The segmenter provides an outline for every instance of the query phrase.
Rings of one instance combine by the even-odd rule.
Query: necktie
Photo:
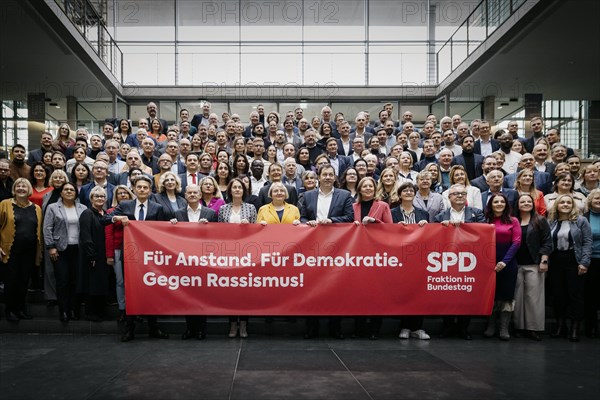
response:
[[[142,204],[140,204],[140,208],[138,218],[139,221],[143,221],[144,219],[144,205]]]
[[[197,183],[197,178],[196,174],[190,174],[192,178],[192,182],[195,186]]]

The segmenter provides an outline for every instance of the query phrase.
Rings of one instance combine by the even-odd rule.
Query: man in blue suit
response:
[[[301,205],[300,211],[301,217],[301,222],[309,225],[315,227],[320,224],[325,224],[351,222],[354,220],[353,199],[348,191],[341,189],[335,189],[333,185],[335,181],[335,169],[329,164],[325,164],[319,171],[319,188],[304,193],[304,201]],[[308,317],[306,320],[307,331],[304,337],[308,339],[317,337],[319,332],[319,317]],[[329,332],[330,336],[340,339],[344,338],[341,329],[341,317],[330,317],[329,322]]]
[[[456,227],[463,223],[485,223],[485,218],[483,212],[477,208],[466,207],[467,191],[465,185],[455,184],[450,187],[448,196],[451,207],[448,209],[438,214],[434,217],[434,222],[440,223],[445,226],[452,224]],[[443,332],[439,337],[448,337],[453,335],[458,328],[458,334],[466,340],[472,339],[468,329],[471,316],[447,316],[443,318],[444,322]]]
[[[331,165],[333,166],[337,176],[341,177],[346,170],[353,165],[351,157],[343,155],[338,155],[338,139],[330,137],[326,142],[326,151]]]
[[[89,197],[92,189],[97,186],[101,186],[105,189],[107,196],[107,201],[105,204],[105,209],[110,208],[112,204],[113,197],[115,186],[107,181],[108,169],[108,165],[102,161],[95,161],[92,168],[92,174],[94,179],[92,182],[81,187],[79,194],[79,199],[80,203],[91,209],[91,203]]]
[[[125,226],[127,225],[129,220],[146,221],[166,221],[165,213],[161,205],[149,200],[153,180],[144,174],[135,180],[134,185],[134,191],[137,197],[135,200],[123,201],[118,205],[112,213],[105,216],[103,222],[107,224],[119,221]],[[164,333],[159,329],[156,316],[147,316],[150,337],[161,339],[168,339],[168,334]],[[135,316],[128,315],[126,318],[126,332],[121,338],[121,342],[128,342],[134,339],[135,323]]]
[[[506,197],[509,204],[513,213],[515,213],[517,209],[518,193],[517,191],[513,189],[503,188],[504,176],[501,170],[491,170],[486,176],[486,181],[489,187],[487,191],[482,192],[482,204],[484,211],[487,207],[487,202],[492,193],[502,193]]]

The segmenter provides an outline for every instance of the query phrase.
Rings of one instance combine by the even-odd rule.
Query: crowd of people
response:
[[[579,341],[584,329],[586,336],[597,337],[600,302],[600,161],[583,166],[579,155],[561,142],[559,128],[545,128],[542,118],[531,118],[531,137],[520,136],[518,122],[510,121],[507,128],[493,131],[490,122],[476,119],[467,124],[459,114],[438,119],[431,113],[418,128],[410,111],[404,112],[400,120],[393,120],[393,104],[386,103],[374,122],[366,110],[349,117],[323,106],[320,117],[306,118],[301,107],[287,112],[283,118],[259,105],[249,115],[250,124],[244,125],[239,115],[223,113],[220,118],[206,101],[198,115],[180,109],[180,119],[172,125],[160,117],[156,103],[147,104],[148,116],[135,121],[107,118],[100,133],[90,134],[84,127],[72,132],[68,124],[61,124],[56,135],[41,133],[40,148],[28,152],[20,143],[12,147],[10,159],[0,159],[0,237],[6,320],[31,319],[25,303],[30,282],[41,279],[47,302],[58,304],[58,318],[64,323],[84,317],[95,322],[106,318],[107,299],[114,297],[125,326],[122,342],[134,340],[137,317],[126,314],[123,262],[123,230],[130,220],[168,221],[174,223],[305,224],[312,226],[335,223],[424,225],[435,222],[454,230],[464,223],[488,223],[496,227],[496,286],[494,307],[482,336],[509,340],[512,334],[541,340],[546,328],[546,294],[550,292],[556,324],[550,335]],[[427,340],[431,337],[424,329],[424,316],[400,316],[399,338]],[[457,335],[470,341],[469,316],[445,316],[441,337]],[[383,318],[375,316],[354,318],[354,336],[377,339]],[[186,316],[187,327],[182,339],[206,338],[206,316]],[[230,316],[229,337],[248,337],[248,316]],[[319,336],[319,317],[306,317],[306,339]],[[344,338],[340,316],[329,316],[330,336]],[[157,317],[147,317],[151,338],[169,338],[159,327]]]

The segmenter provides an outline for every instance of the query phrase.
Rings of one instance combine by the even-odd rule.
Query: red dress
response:
[[[34,187],[33,189],[33,193],[29,198],[30,201],[42,208],[43,198],[45,194],[50,192],[54,189],[51,185],[49,187],[41,191],[37,191]]]

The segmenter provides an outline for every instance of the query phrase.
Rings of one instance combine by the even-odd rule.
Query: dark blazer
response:
[[[475,176],[468,176],[469,180],[471,181],[478,177],[483,175],[482,165],[483,163],[484,157],[479,154],[474,154]],[[460,155],[454,157],[452,161],[451,165],[461,165],[467,169],[467,165],[464,157],[461,153]]]
[[[166,134],[168,130],[168,123],[165,119],[161,118],[155,118],[158,119],[160,121],[162,130],[161,131],[162,134]],[[149,116],[147,119],[149,128],[151,125],[151,119]]]
[[[182,173],[178,175],[181,180],[181,192],[184,193],[187,187],[187,178],[188,174],[186,173]],[[197,184],[199,185],[200,181],[203,178],[207,176],[199,172],[197,172],[196,175]]]
[[[89,208],[91,208],[91,203],[89,197],[91,190],[96,186],[94,181],[90,183],[85,185],[81,187],[79,194],[79,202]],[[111,208],[115,186],[107,181],[106,187],[105,189],[107,197],[107,200],[104,208],[106,209]]]
[[[502,188],[501,193],[507,198],[514,215],[517,209],[518,193],[515,189]],[[489,186],[486,191],[482,191],[482,206],[484,210],[487,208],[487,203],[489,192]]]
[[[368,131],[365,127],[365,132],[363,136],[365,141],[365,147],[367,147],[367,143],[373,135],[374,134],[374,130],[375,129],[371,128],[372,132]],[[354,139],[356,136],[356,132],[351,132],[349,136],[350,140],[354,140]]]
[[[474,144],[473,153],[481,155],[481,139],[477,139]],[[500,148],[500,144],[498,140],[492,138],[490,139],[492,148],[492,152],[498,151]]]
[[[550,176],[551,181],[553,181],[555,179],[555,175],[554,173],[556,165],[552,162],[545,162],[546,170],[545,172],[549,174]],[[552,186],[552,183],[550,183],[550,186]],[[537,167],[536,170],[537,172]]]
[[[478,209],[466,206],[465,208],[464,221],[466,223],[485,223],[485,217],[483,211]],[[447,209],[438,214],[434,218],[434,222],[439,223],[443,221],[450,220],[451,213],[450,209]]]
[[[121,202],[112,212],[104,217],[103,223],[107,224],[112,223],[112,217],[117,216],[127,216],[131,220],[137,220],[137,216],[135,212],[136,200],[127,200]],[[167,221],[167,219],[163,207],[159,204],[149,199],[147,203],[148,205],[145,216],[145,220],[156,221]]]
[[[199,114],[195,114],[192,119],[190,123],[190,125],[196,128],[201,124],[203,119],[209,120],[201,113]]]
[[[328,217],[333,223],[354,222],[353,199],[348,191],[341,189],[334,189],[330,208],[328,213]],[[300,211],[301,215],[301,222],[305,223],[308,221],[317,219],[317,204],[319,189],[314,189],[304,193],[304,201],[302,202]]]
[[[475,187],[477,187],[482,193],[489,190],[489,185],[488,185],[484,175],[482,175],[476,178],[477,179],[470,180],[470,184]]]
[[[268,195],[269,190],[272,182],[267,182],[260,190],[258,196],[258,200],[260,205],[259,209],[264,205],[272,202],[272,199]],[[298,195],[295,187],[287,184],[284,184],[288,191],[289,196],[286,202],[290,204],[297,204],[298,199]]]
[[[553,245],[549,223],[544,217],[539,218],[540,226],[538,229],[530,222],[527,230],[527,239],[526,243],[529,253],[536,264],[539,264],[541,260],[541,255],[545,255],[549,256],[553,250]]]
[[[419,221],[425,220],[430,223],[430,217],[428,212],[424,210],[417,207],[414,207],[415,216],[415,220],[418,224]],[[393,222],[394,223],[398,223],[404,220],[403,217],[400,207],[396,207],[391,210],[391,211]]]
[[[541,172],[534,169],[534,185],[536,188],[544,193],[544,195],[550,193],[552,185],[552,180],[550,175],[546,172]],[[504,179],[503,187],[505,188],[514,189],[516,181],[517,175],[520,170],[518,172],[506,175]]]
[[[172,209],[171,204],[166,193],[157,193],[150,196],[150,200],[155,202],[161,205],[165,214],[167,221],[174,217],[174,210]],[[177,210],[182,208],[187,207],[187,202],[183,196],[177,195],[176,198],[177,206]]]
[[[345,156],[349,156],[353,154],[354,153],[353,148],[353,139],[350,139],[349,150],[347,154],[345,153],[342,141],[340,140],[342,139],[337,139],[338,149],[337,154],[340,155]]]
[[[201,207],[200,214],[200,219],[206,219],[210,222],[217,222],[217,215],[215,211],[207,207]],[[187,211],[187,205],[174,212],[174,218],[181,222],[189,222]]]
[[[437,164],[438,162],[436,157],[435,156],[431,156],[431,157],[422,158],[419,162],[413,165],[412,169],[418,172],[419,172],[425,169],[425,168],[428,164],[433,163]]]
[[[351,157],[343,155],[337,155],[339,170],[338,177],[341,177],[346,170],[347,169],[353,166],[353,161]]]

